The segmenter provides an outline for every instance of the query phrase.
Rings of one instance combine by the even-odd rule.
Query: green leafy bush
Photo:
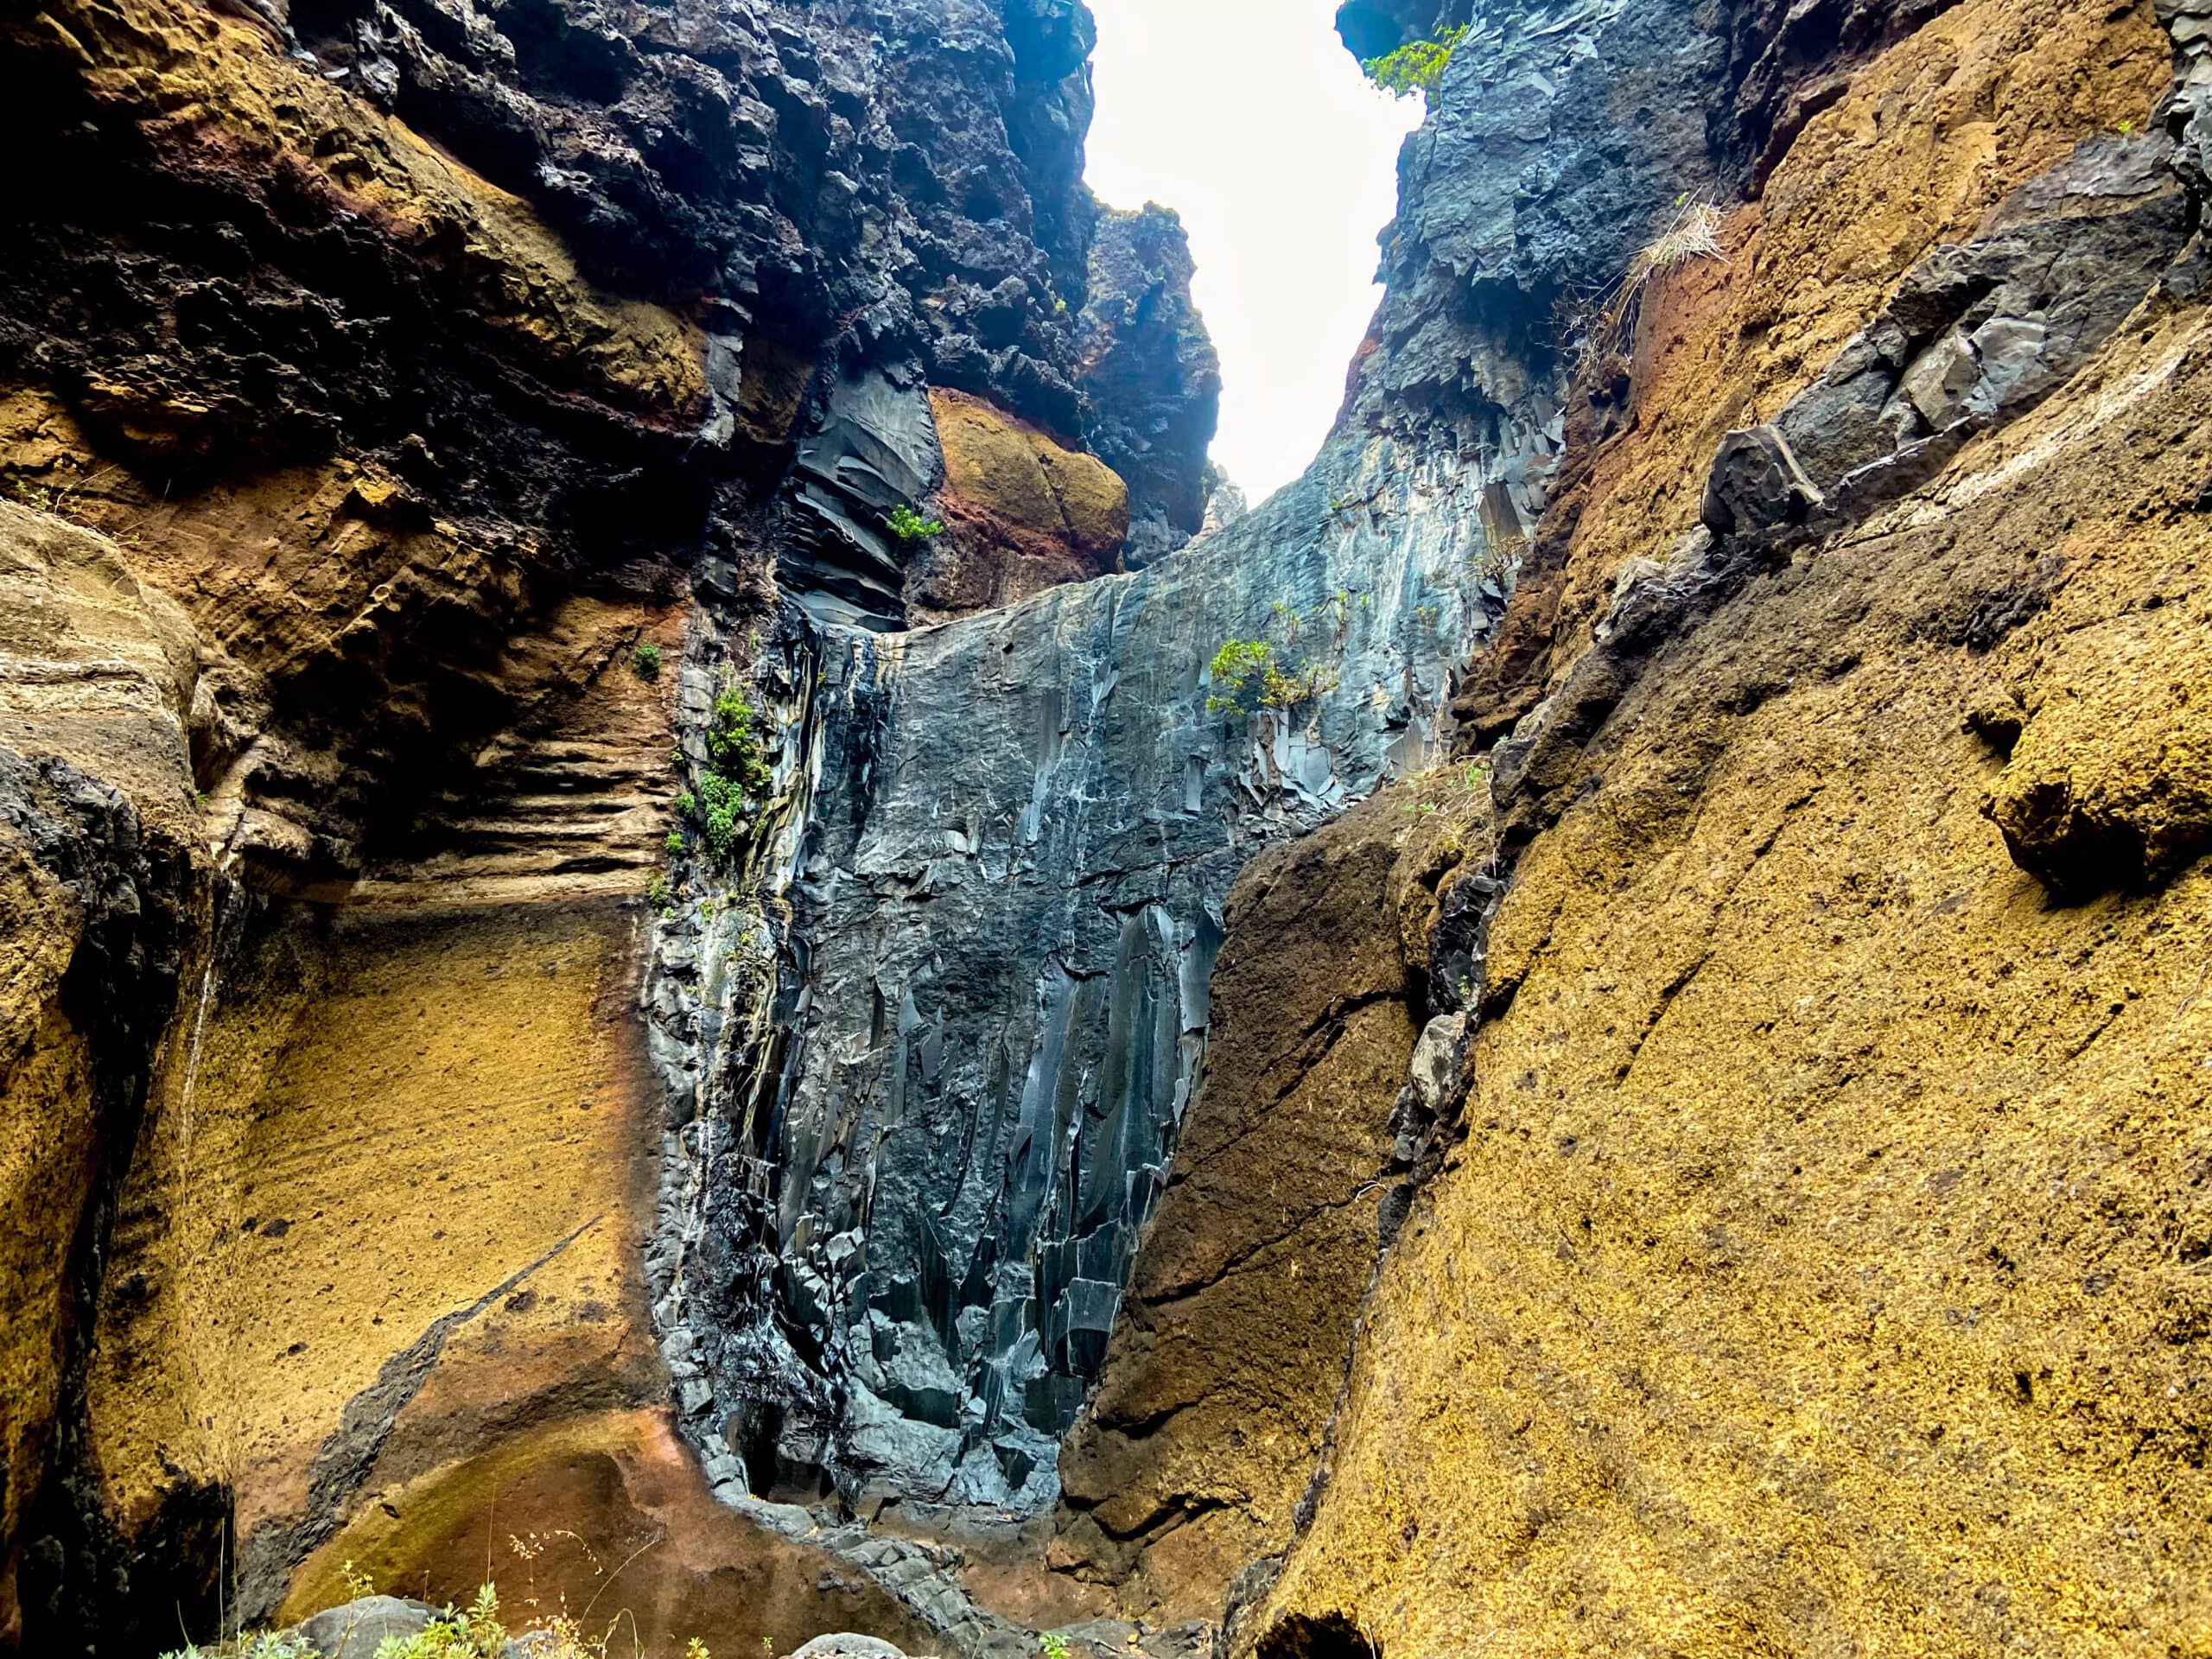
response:
[[[740,784],[711,772],[700,779],[701,826],[710,849],[717,859],[726,861],[734,854],[739,833],[744,827],[749,800]]]
[[[319,1650],[302,1637],[289,1632],[263,1632],[251,1637],[242,1637],[217,1649],[203,1649],[193,1643],[164,1655],[162,1659],[322,1659]]]
[[[1373,83],[1395,95],[1428,94],[1437,87],[1446,66],[1468,31],[1465,25],[1446,30],[1436,39],[1412,41],[1385,55],[1363,61],[1362,67]]]
[[[1213,687],[1205,704],[1210,712],[1228,711],[1250,713],[1262,708],[1281,711],[1290,710],[1334,686],[1333,672],[1325,668],[1290,669],[1278,660],[1272,645],[1262,640],[1230,640],[1218,648],[1208,667]]]
[[[610,1659],[613,1634],[624,1621],[635,1622],[626,1611],[617,1614],[604,1633],[586,1630],[582,1617],[562,1610],[511,1633],[500,1618],[500,1600],[493,1584],[486,1582],[467,1610],[447,1607],[413,1635],[385,1637],[377,1645],[372,1659],[499,1659],[501,1655],[520,1650],[537,1659]],[[318,1649],[295,1632],[264,1632],[251,1637],[239,1636],[209,1649],[189,1644],[164,1656],[164,1659],[321,1659]],[[357,1602],[376,1593],[367,1574],[356,1573],[349,1560],[343,1569],[348,1597]],[[684,1647],[681,1659],[712,1659],[705,1643],[695,1637]],[[620,1649],[626,1654],[644,1655],[633,1639]],[[346,1651],[359,1651],[358,1644],[348,1644]]]
[[[756,710],[741,690],[733,684],[721,691],[712,706],[706,740],[712,772],[741,785],[751,795],[765,794],[772,781],[756,727]]]
[[[663,652],[658,645],[649,641],[638,643],[633,653],[632,666],[640,677],[648,680],[657,679],[662,668]]]
[[[409,1637],[386,1637],[377,1648],[375,1659],[498,1659],[507,1641],[507,1632],[499,1618],[499,1601],[495,1587],[488,1582],[480,1586],[474,1601],[465,1612],[451,1611],[430,1621],[423,1630]]]
[[[941,521],[933,518],[925,518],[910,507],[902,504],[893,509],[886,521],[886,526],[890,534],[901,543],[908,543],[930,540],[944,533],[944,526]]]
[[[726,861],[732,855],[754,804],[773,785],[760,734],[757,711],[741,690],[734,684],[724,688],[712,704],[705,739],[709,766],[696,779],[695,787],[680,793],[675,804],[683,815],[696,817],[715,859]]]

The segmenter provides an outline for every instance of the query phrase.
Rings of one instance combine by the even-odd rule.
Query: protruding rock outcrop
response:
[[[1090,255],[1089,299],[1082,323],[1083,382],[1089,404],[1086,435],[1090,448],[1128,483],[1131,520],[1124,561],[1134,569],[1185,543],[1205,526],[1208,502],[1207,453],[1217,421],[1221,380],[1218,359],[1192,298],[1192,263],[1179,217],[1172,211],[1150,203],[1136,213],[1103,209]]]
[[[944,460],[944,482],[935,501],[947,528],[917,565],[911,613],[918,621],[996,608],[1063,582],[1090,580],[1115,569],[1131,530],[1129,490],[1102,457],[1070,449],[977,399],[940,391],[931,395],[931,410]]]

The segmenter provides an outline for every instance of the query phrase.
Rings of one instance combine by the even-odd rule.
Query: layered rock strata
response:
[[[779,560],[801,569],[814,498],[833,505],[817,564],[865,578],[794,577],[792,588],[876,626],[993,602],[1116,564],[1122,486],[1084,448],[1082,326],[1096,207],[1079,185],[1090,20],[1068,0],[854,7],[202,6],[188,0],[89,0],[0,23],[0,126],[41,165],[13,197],[0,250],[0,483],[29,509],[5,523],[17,877],[6,1204],[28,1222],[6,1256],[10,1346],[0,1627],[12,1641],[132,1650],[327,1593],[342,1560],[440,1595],[470,1592],[486,1530],[683,1537],[607,1585],[587,1557],[547,1564],[548,1582],[649,1603],[672,1638],[695,1614],[747,1644],[866,1618],[910,1645],[940,1638],[877,1574],[717,1506],[673,1425],[674,1391],[648,1311],[663,1106],[637,1020],[641,899],[664,879],[681,743],[696,749],[714,694],[701,664],[752,672]],[[1052,474],[1046,557],[988,542],[894,549],[873,587],[892,508],[1024,523],[990,480],[944,505],[930,397],[953,398]]]

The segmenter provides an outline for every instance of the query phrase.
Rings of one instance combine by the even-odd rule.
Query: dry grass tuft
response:
[[[1698,258],[1726,259],[1719,233],[1725,219],[1721,208],[1712,202],[1684,199],[1667,227],[1634,256],[1625,274],[1605,290],[1562,303],[1560,327],[1580,362],[1622,353],[1633,333],[1645,292],[1653,278]]]

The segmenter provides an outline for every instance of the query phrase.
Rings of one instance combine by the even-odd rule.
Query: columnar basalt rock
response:
[[[690,1152],[678,1249],[740,1257],[689,1277],[675,1319],[702,1386],[686,1420],[728,1446],[759,1430],[747,1472],[756,1487],[834,1480],[854,1498],[1039,1510],[1055,1497],[1058,1444],[1096,1368],[1202,1058],[1221,902],[1244,858],[1440,752],[1446,664],[1488,624],[1478,563],[1488,473],[1454,456],[1407,476],[1408,453],[1373,440],[1335,452],[1336,490],[1314,475],[1199,547],[1135,575],[1056,588],[1003,611],[906,635],[832,634],[819,645],[819,681],[785,751],[810,798],[785,866],[787,1051],[748,1092],[678,1084],[715,1109],[683,1132]],[[1286,709],[1225,708],[1206,671],[1220,645],[1266,639],[1307,693]],[[781,1328],[798,1331],[810,1383],[763,1400],[758,1357]],[[771,1287],[757,1325],[728,1320],[712,1287],[732,1277]],[[710,1074],[683,1052],[684,1077]]]
[[[939,629],[864,640],[830,627],[808,730],[789,741],[810,776],[804,826],[788,862],[783,1007],[796,1028],[778,1066],[746,1090],[715,1098],[713,1061],[690,1050],[675,1062],[679,1093],[713,1103],[687,1136],[671,1256],[715,1258],[712,1270],[671,1270],[692,1431],[713,1455],[740,1456],[755,1487],[836,1486],[852,1501],[1034,1512],[1055,1498],[1057,1445],[1100,1366],[1137,1245],[1160,1192],[1205,1048],[1206,979],[1230,881],[1249,855],[1442,754],[1448,669],[1490,632],[1558,451],[1567,362],[1551,327],[1555,297],[1617,264],[1721,168],[1692,111],[1639,127],[1631,166],[1601,168],[1618,72],[1717,86],[1726,55],[1695,7],[1590,9],[1579,33],[1505,22],[1468,60],[1466,89],[1408,150],[1387,300],[1338,429],[1306,478],[1192,550],[1130,576],[1069,588]],[[1286,706],[1247,712],[1207,681],[1216,651],[1237,639],[1265,645],[1284,680]],[[1550,195],[1512,194],[1540,151],[1576,183]],[[1516,98],[1538,103],[1542,129],[1494,113]],[[855,478],[884,475],[850,440]]]

